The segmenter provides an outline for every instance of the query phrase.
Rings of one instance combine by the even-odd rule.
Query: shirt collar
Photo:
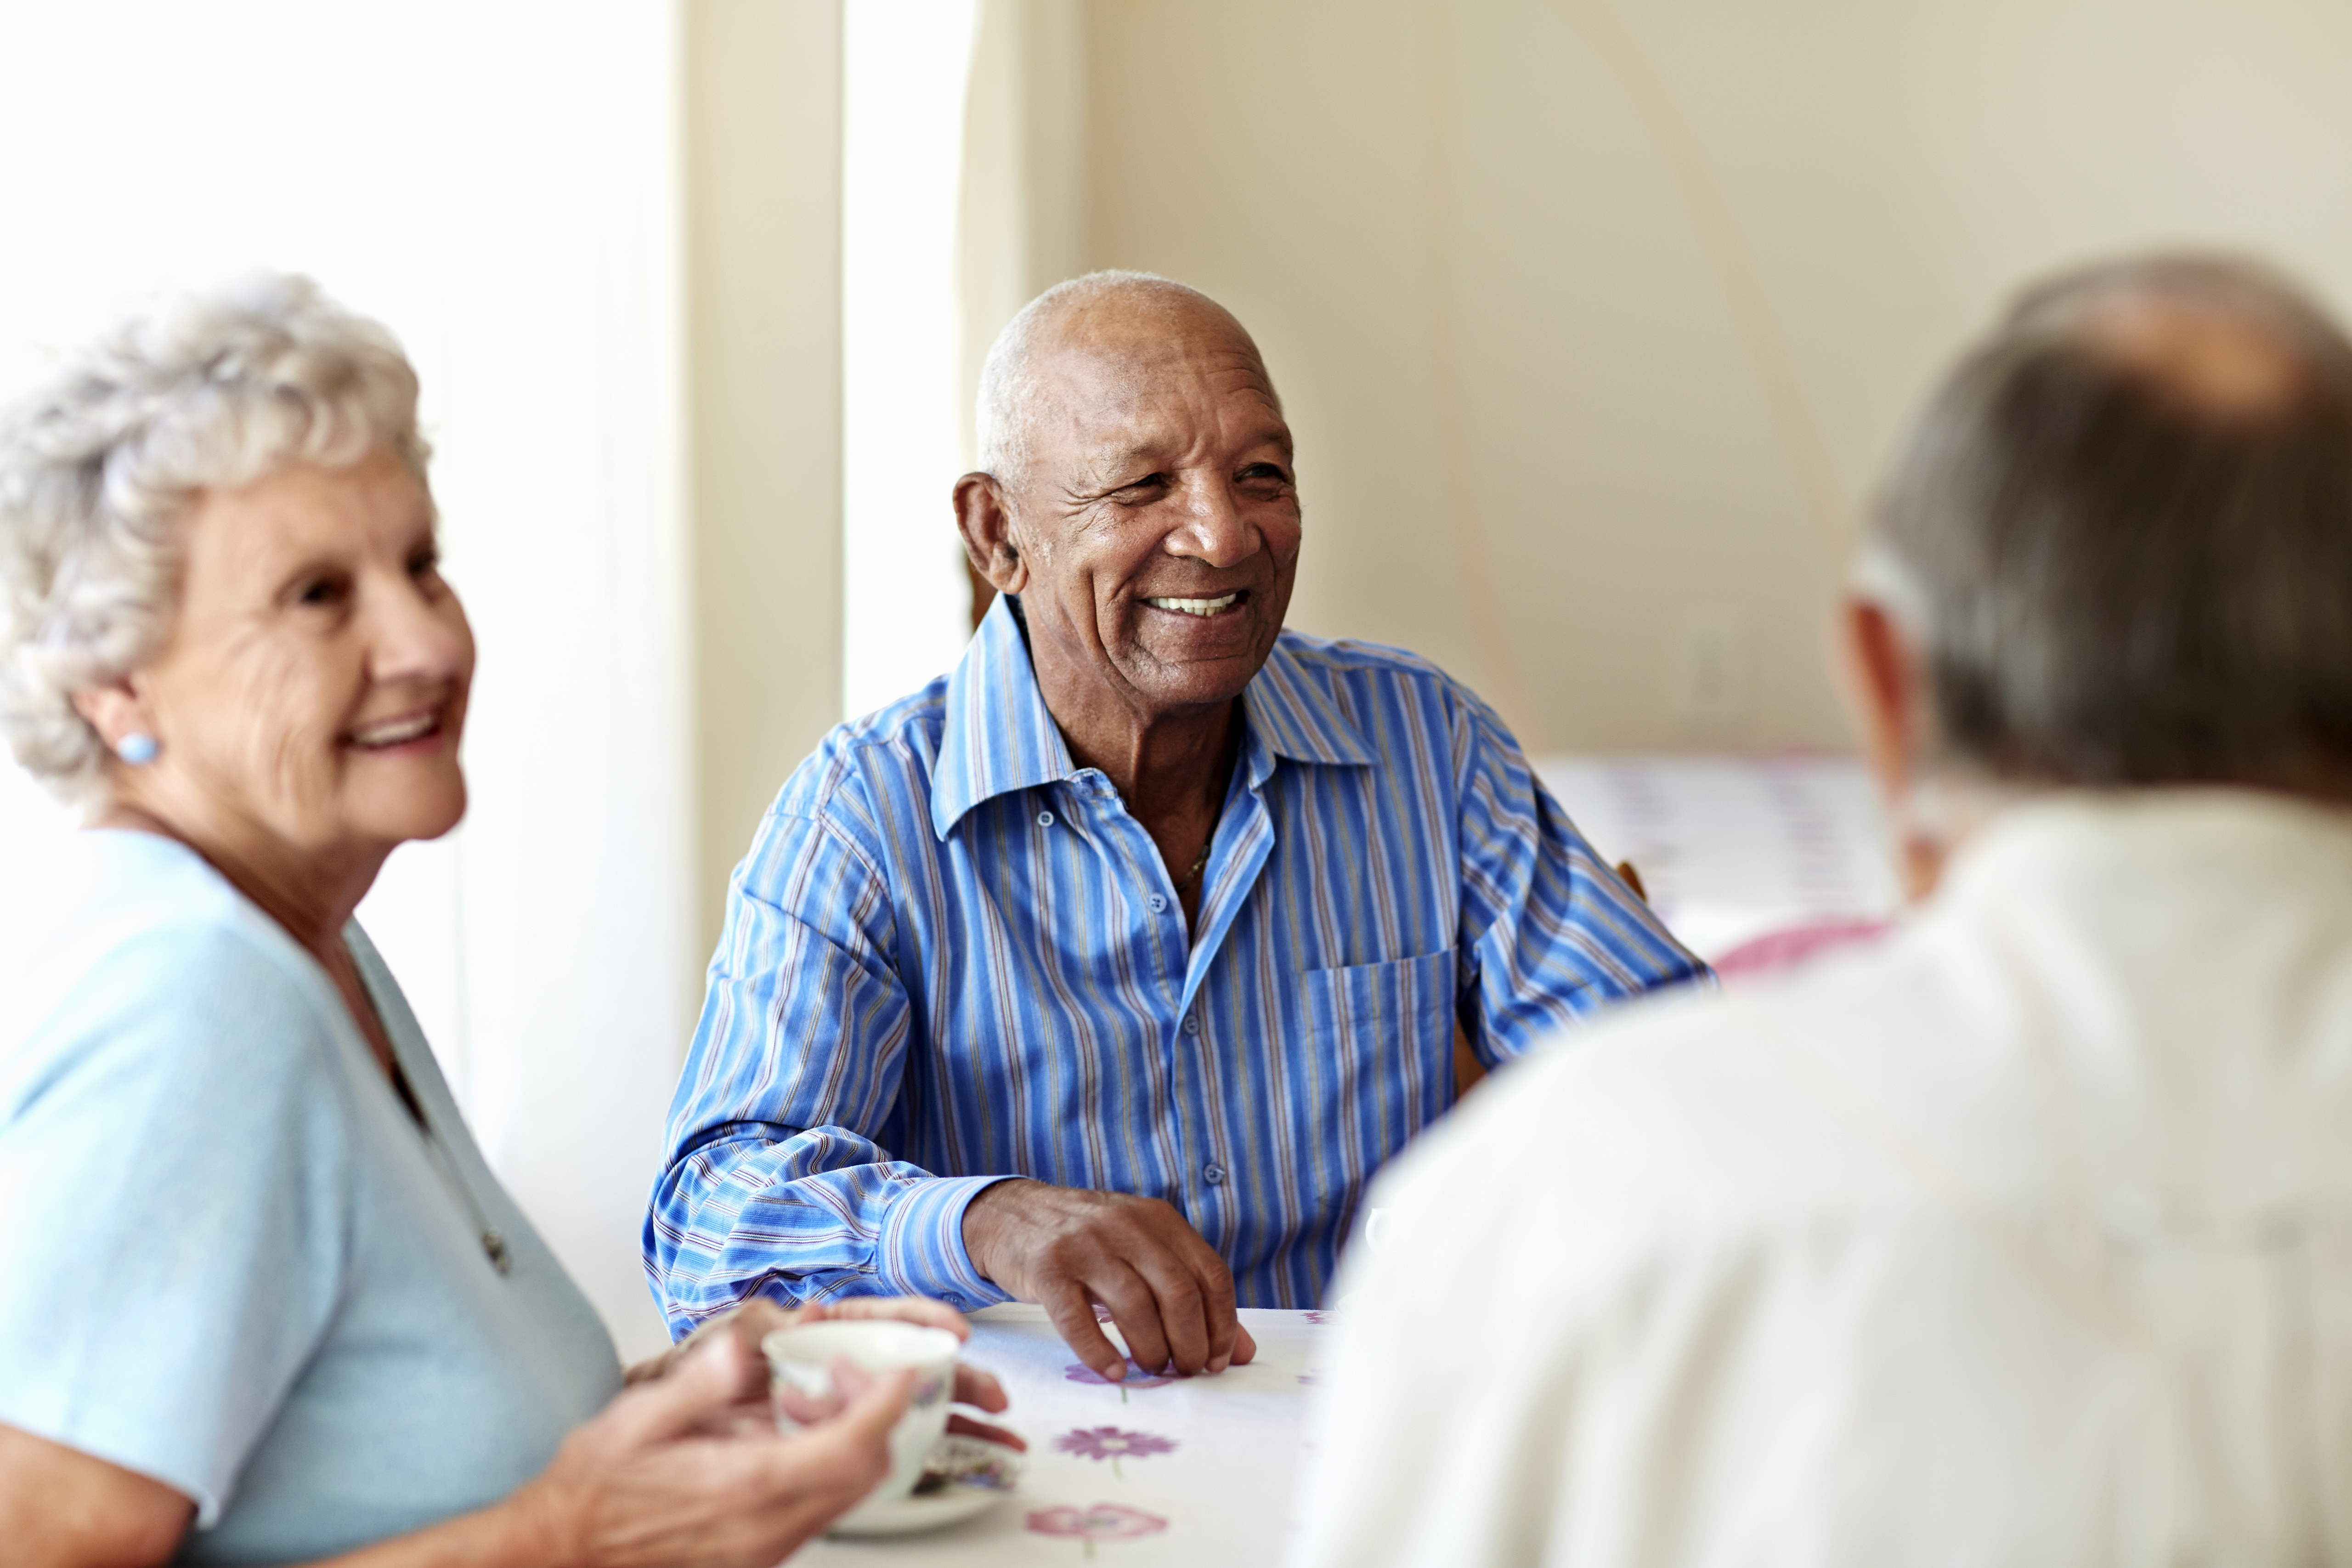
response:
[[[1354,720],[1336,700],[1334,692],[1299,656],[1299,639],[1286,632],[1244,693],[1244,721],[1270,755],[1303,763],[1334,765],[1370,765],[1377,759]],[[1253,776],[1253,785],[1262,783],[1271,763]]]
[[[964,815],[989,798],[1069,777],[1076,769],[1037,685],[1025,637],[1008,597],[999,595],[948,681],[942,738],[930,795],[934,834],[943,841]],[[1244,758],[1253,788],[1264,783],[1276,757],[1311,763],[1365,766],[1376,760],[1356,724],[1305,668],[1286,634],[1244,693]]]
[[[941,746],[933,782],[931,809],[935,835],[943,841],[962,816],[988,798],[1069,776],[1074,770],[1072,759],[1037,686],[1025,638],[1007,596],[1001,595],[987,612],[960,663],[949,678]]]

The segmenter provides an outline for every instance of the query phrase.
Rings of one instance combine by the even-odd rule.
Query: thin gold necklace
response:
[[[1199,852],[1182,879],[1176,882],[1175,887],[1180,894],[1202,875],[1213,845],[1214,835],[1222,818],[1222,804],[1217,817],[1213,819]]]

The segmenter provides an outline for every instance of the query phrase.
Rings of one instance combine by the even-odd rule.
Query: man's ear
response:
[[[1883,605],[1862,595],[1849,595],[1839,605],[1835,626],[1836,663],[1849,709],[1860,731],[1865,759],[1879,786],[1894,837],[1899,873],[1912,899],[1922,899],[1936,887],[1949,847],[1946,833],[1917,818],[1917,795],[1931,723],[1925,665],[1918,649]]]
[[[1002,595],[1018,595],[1024,589],[1028,574],[1028,563],[1021,557],[1014,538],[1012,516],[997,479],[985,472],[971,472],[959,479],[952,492],[959,530],[972,568]]]
[[[1860,733],[1866,761],[1890,795],[1899,795],[1911,780],[1921,718],[1922,678],[1917,659],[1904,633],[1880,603],[1861,595],[1849,595],[1839,605],[1835,626],[1836,662],[1847,704]]]

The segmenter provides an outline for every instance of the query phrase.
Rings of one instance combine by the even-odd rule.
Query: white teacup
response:
[[[890,1472],[866,1497],[867,1502],[908,1497],[923,1474],[928,1458],[944,1433],[951,1400],[955,1363],[962,1344],[956,1335],[945,1330],[890,1320],[853,1320],[818,1322],[773,1331],[761,1341],[771,1367],[772,1401],[779,1427],[789,1431],[802,1426],[793,1409],[832,1411],[841,1404],[832,1368],[842,1360],[869,1374],[914,1368],[917,1375],[907,1409],[889,1434]]]

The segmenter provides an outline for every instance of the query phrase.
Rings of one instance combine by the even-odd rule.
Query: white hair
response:
[[[429,447],[416,428],[417,378],[395,339],[382,326],[336,305],[310,279],[258,272],[136,310],[65,360],[53,375],[0,416],[0,729],[17,762],[65,803],[89,805],[106,795],[105,744],[72,705],[74,693],[121,679],[157,654],[169,634],[180,590],[182,520],[203,491],[242,489],[289,466],[346,467],[382,448],[395,454],[423,485]]]
[[[1033,422],[1046,383],[1039,372],[1040,353],[1054,342],[1054,330],[1067,317],[1114,298],[1155,308],[1170,318],[1202,305],[1223,313],[1212,299],[1187,285],[1147,271],[1112,269],[1095,272],[1055,285],[1029,302],[1002,330],[992,345],[981,370],[975,421],[979,467],[1004,485],[1016,490],[1025,483],[1033,449]]]

